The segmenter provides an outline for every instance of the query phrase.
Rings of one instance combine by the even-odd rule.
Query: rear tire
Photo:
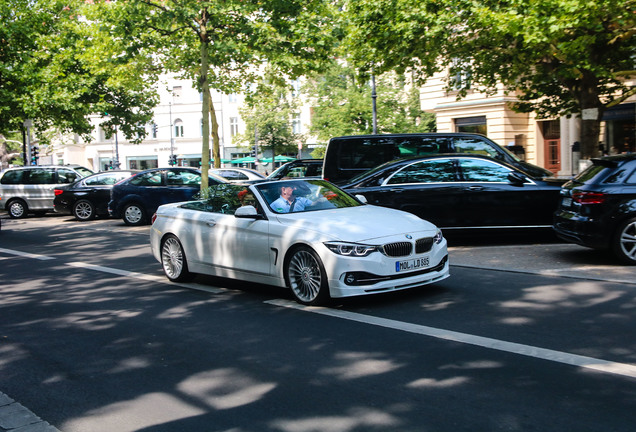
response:
[[[162,267],[166,276],[170,281],[177,282],[183,282],[191,280],[193,276],[193,274],[189,272],[186,257],[183,248],[179,240],[176,236],[169,234],[162,240],[161,247],[161,261]]]
[[[19,199],[14,199],[9,203],[7,208],[10,218],[16,219],[25,218],[28,212],[28,208],[26,204],[23,200]]]
[[[123,214],[123,219],[126,225],[133,226],[138,226],[146,224],[146,216],[145,211],[140,205],[136,204],[129,204],[124,207]]]
[[[636,217],[623,222],[619,225],[612,241],[612,250],[621,262],[631,265],[636,265]]]
[[[285,278],[288,286],[291,290],[297,302],[306,305],[321,305],[326,303],[329,299],[329,289],[326,271],[320,258],[315,251],[308,247],[304,246],[300,246],[290,254],[285,266]]]
[[[86,221],[91,220],[95,218],[95,210],[96,212],[94,205],[90,201],[86,200],[77,201],[73,207],[73,214],[75,218],[79,221]]]

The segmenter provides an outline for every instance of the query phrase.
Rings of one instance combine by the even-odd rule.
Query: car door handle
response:
[[[208,220],[207,222],[206,220],[206,225],[211,226],[209,227],[213,227],[215,226],[217,222],[214,220]]]
[[[480,191],[484,189],[484,187],[482,186],[477,185],[473,185],[468,187],[467,186],[467,190],[472,191]]]

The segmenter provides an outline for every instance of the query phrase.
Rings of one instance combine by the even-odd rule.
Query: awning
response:
[[[232,165],[233,164],[248,163],[253,163],[257,160],[256,159],[255,157],[247,156],[249,157],[245,157],[231,160]]]
[[[296,160],[296,158],[288,156],[281,155],[277,155],[274,159],[275,162],[287,162],[291,161]],[[272,158],[263,158],[265,159],[261,159],[261,162],[267,163],[271,163],[272,162]]]

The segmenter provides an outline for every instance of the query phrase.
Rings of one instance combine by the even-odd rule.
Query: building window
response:
[[[459,118],[454,120],[455,124],[455,132],[473,133],[477,133],[487,135],[487,123],[486,116],[478,116],[474,117]]]
[[[179,102],[181,101],[182,93],[183,91],[181,86],[174,86],[172,89],[172,93],[173,101],[175,102]]]
[[[300,79],[296,79],[292,81],[292,89],[291,96],[295,98],[296,98],[300,96],[300,90],[301,86]]]
[[[184,135],[184,128],[182,120],[178,119],[174,121],[174,136],[177,137],[183,137]]]
[[[471,88],[471,67],[469,63],[462,61],[458,59],[453,59],[450,69],[449,85],[451,89],[456,91],[467,90]]]
[[[139,156],[137,157],[127,157],[127,165],[128,165],[127,169],[134,169],[143,170],[157,168],[158,166],[158,161],[157,156]]]
[[[228,95],[228,99],[229,103],[236,103],[237,101],[237,95],[234,93]]]
[[[295,113],[293,118],[292,121],[292,129],[293,133],[298,134],[302,133],[301,132],[302,127],[300,115],[299,113]]]
[[[239,132],[239,128],[238,117],[230,117],[230,136],[232,137],[238,134]]]

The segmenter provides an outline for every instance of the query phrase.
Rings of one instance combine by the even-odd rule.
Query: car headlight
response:
[[[440,244],[443,240],[444,238],[441,230],[439,229],[438,229],[433,239],[434,243],[436,244]]]
[[[376,246],[360,244],[353,243],[339,242],[324,242],[325,246],[338,255],[358,257],[363,257],[367,256],[372,253],[378,251],[378,249]]]

